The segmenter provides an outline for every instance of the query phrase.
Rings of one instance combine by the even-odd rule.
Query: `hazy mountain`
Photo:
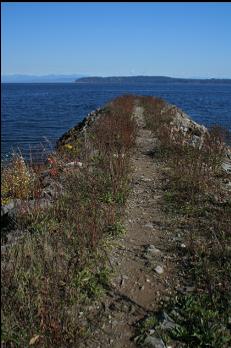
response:
[[[53,74],[40,76],[33,75],[13,74],[11,75],[2,75],[1,78],[1,82],[6,83],[41,83],[45,82],[43,83],[68,82],[73,82],[77,80],[77,79],[85,76],[87,76],[82,74],[62,75],[57,75]]]
[[[177,78],[162,76],[127,76],[115,77],[111,76],[113,77],[86,77],[80,78],[74,82],[79,83],[91,83],[89,84],[100,83],[104,84],[107,83],[122,83],[129,84],[146,83],[144,84],[151,83],[212,83],[210,82],[217,83],[231,83],[231,79],[217,79],[213,78],[209,79],[195,79],[181,78]]]

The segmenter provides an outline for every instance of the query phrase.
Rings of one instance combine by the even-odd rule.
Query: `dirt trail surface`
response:
[[[176,257],[169,247],[169,242],[172,238],[171,225],[161,210],[161,200],[163,195],[161,175],[159,165],[151,156],[155,143],[155,139],[149,130],[145,129],[145,125],[143,117],[143,108],[137,104],[133,115],[137,120],[139,128],[136,146],[132,159],[132,177],[131,192],[127,202],[125,216],[123,221],[126,231],[125,236],[118,241],[110,256],[110,260],[114,273],[112,287],[104,301],[106,317],[100,329],[95,331],[94,340],[89,346],[98,348],[102,347],[125,348],[136,347],[133,340],[135,333],[135,323],[150,312],[157,309],[164,297],[168,296],[175,287]]]

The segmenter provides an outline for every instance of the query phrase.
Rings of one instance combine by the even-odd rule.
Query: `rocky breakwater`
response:
[[[62,149],[66,146],[70,144],[76,143],[76,142],[81,145],[85,144],[87,141],[87,135],[88,131],[95,123],[100,117],[107,112],[107,108],[106,107],[104,108],[99,108],[94,111],[90,112],[85,118],[74,127],[69,130],[62,135],[58,140],[56,144],[56,150],[58,151],[62,151]]]
[[[64,159],[62,157],[63,151],[68,153],[66,145],[74,144],[78,144],[79,151],[88,145],[87,136],[88,132],[95,123],[106,111],[106,107],[102,109],[99,108],[91,112],[79,123],[74,127],[64,133],[62,137],[58,139],[54,153],[49,157],[44,165],[44,169],[37,178],[40,184],[40,196],[35,198],[31,196],[26,199],[21,199],[14,197],[7,202],[9,203],[1,205],[1,218],[2,222],[1,237],[2,247],[1,245],[1,250],[4,254],[5,249],[16,242],[25,232],[25,230],[21,228],[18,222],[18,216],[22,213],[29,213],[34,209],[48,209],[53,203],[59,195],[63,193],[62,178],[62,172],[64,172],[70,168],[80,168],[84,165],[81,161],[81,151],[75,160],[68,160],[68,156]],[[58,180],[53,174],[52,170],[53,162],[58,162],[60,176]]]
[[[25,232],[18,228],[17,219],[17,215],[22,211],[29,211],[35,208],[47,209],[63,191],[62,181],[55,179],[47,163],[47,169],[40,173],[39,179],[42,188],[39,198],[31,198],[24,200],[16,198],[12,198],[8,204],[2,205],[1,209],[2,227],[3,225],[1,238],[3,243],[3,249],[15,242]],[[57,141],[54,156],[58,154],[58,158],[62,158],[62,153],[66,154],[69,147],[77,146],[76,158],[73,159],[73,150],[72,153],[72,158],[67,156],[64,160],[59,161],[61,174],[66,169],[72,167],[80,168],[84,166],[82,153],[87,149],[92,155],[96,154],[94,150],[88,136],[93,126],[103,115],[107,113],[110,107],[110,103],[103,107],[91,112],[79,123],[74,127],[69,130]],[[175,106],[164,102],[161,112],[171,115],[171,131],[172,137],[176,137],[179,132],[183,132],[185,141],[189,143],[193,146],[202,146],[205,136],[208,132],[207,128],[195,122],[184,112]],[[224,171],[229,175],[231,172],[231,151],[229,146],[226,146],[225,157],[222,166]],[[231,182],[229,177],[225,184],[228,190],[231,190]],[[139,96],[136,101],[139,103]]]
[[[191,119],[187,114],[177,107],[173,105],[166,103],[166,104],[162,111],[171,115],[172,115],[172,119],[170,123],[171,125],[171,133],[172,137],[176,137],[180,130],[184,135],[184,141],[193,146],[197,146],[201,149],[208,133],[208,129],[204,126],[199,124]],[[225,147],[225,155],[223,160],[222,167],[223,171],[229,174],[231,173],[231,147],[227,144],[224,143],[220,145]],[[229,186],[231,187],[231,182],[229,182]]]

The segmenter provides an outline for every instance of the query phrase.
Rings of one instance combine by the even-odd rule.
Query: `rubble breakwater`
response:
[[[207,129],[190,119],[183,111],[159,98],[136,96],[122,96],[90,114],[79,124],[64,134],[57,142],[56,150],[50,154],[41,170],[27,164],[21,156],[17,156],[8,168],[3,168],[2,231],[2,281],[3,345],[15,347],[15,336],[19,346],[25,347],[35,343],[41,346],[64,347],[91,347],[93,342],[96,347],[144,347],[151,344],[156,347],[175,347],[180,340],[191,348],[205,346],[229,348],[231,340],[229,328],[230,260],[230,193],[231,189],[230,160],[230,148],[226,145],[223,130],[218,127]]]
[[[15,239],[13,236],[17,236],[22,234],[22,231],[18,230],[16,221],[17,219],[17,214],[22,210],[29,211],[35,207],[44,209],[50,206],[55,199],[62,191],[62,185],[55,180],[50,170],[46,168],[45,170],[40,173],[39,178],[42,188],[39,198],[30,198],[26,200],[17,198],[13,198],[6,204],[2,204],[1,209],[1,214],[3,226],[2,240],[4,245],[10,245],[7,243]],[[168,103],[164,101],[161,112],[167,114],[171,115],[171,123],[172,133],[174,137],[179,132],[183,132],[186,143],[188,140],[191,145],[200,147],[202,145],[204,136],[209,130],[204,126],[199,124],[191,119],[186,113],[176,106]],[[56,143],[55,152],[62,154],[71,144],[80,144],[80,147],[87,146],[88,140],[88,135],[93,127],[108,111],[112,102],[91,112],[80,122],[61,136]],[[222,166],[224,171],[231,174],[231,151],[229,146],[227,144],[225,158]],[[71,161],[63,161],[63,168],[74,167],[80,167],[84,164],[81,161],[81,153],[79,153],[78,159]],[[227,187],[231,187],[231,183],[227,181]],[[136,100],[140,100],[138,96]]]

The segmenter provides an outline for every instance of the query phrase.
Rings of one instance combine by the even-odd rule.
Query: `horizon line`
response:
[[[231,79],[231,75],[230,77],[217,77],[213,76],[207,77],[197,76],[199,77],[192,76],[188,77],[184,76],[184,77],[164,75],[149,75],[144,74],[130,75],[98,75],[82,73],[74,73],[64,74],[66,73],[58,74],[53,73],[47,74],[39,74],[41,75],[33,74],[14,73],[12,74],[1,74],[1,78],[4,77],[17,77],[15,76],[22,77],[38,77],[36,78],[43,77],[67,77],[78,76],[81,78],[85,78],[85,77],[89,78],[95,77],[93,78],[100,77],[99,78],[120,77],[162,77],[180,79]]]

